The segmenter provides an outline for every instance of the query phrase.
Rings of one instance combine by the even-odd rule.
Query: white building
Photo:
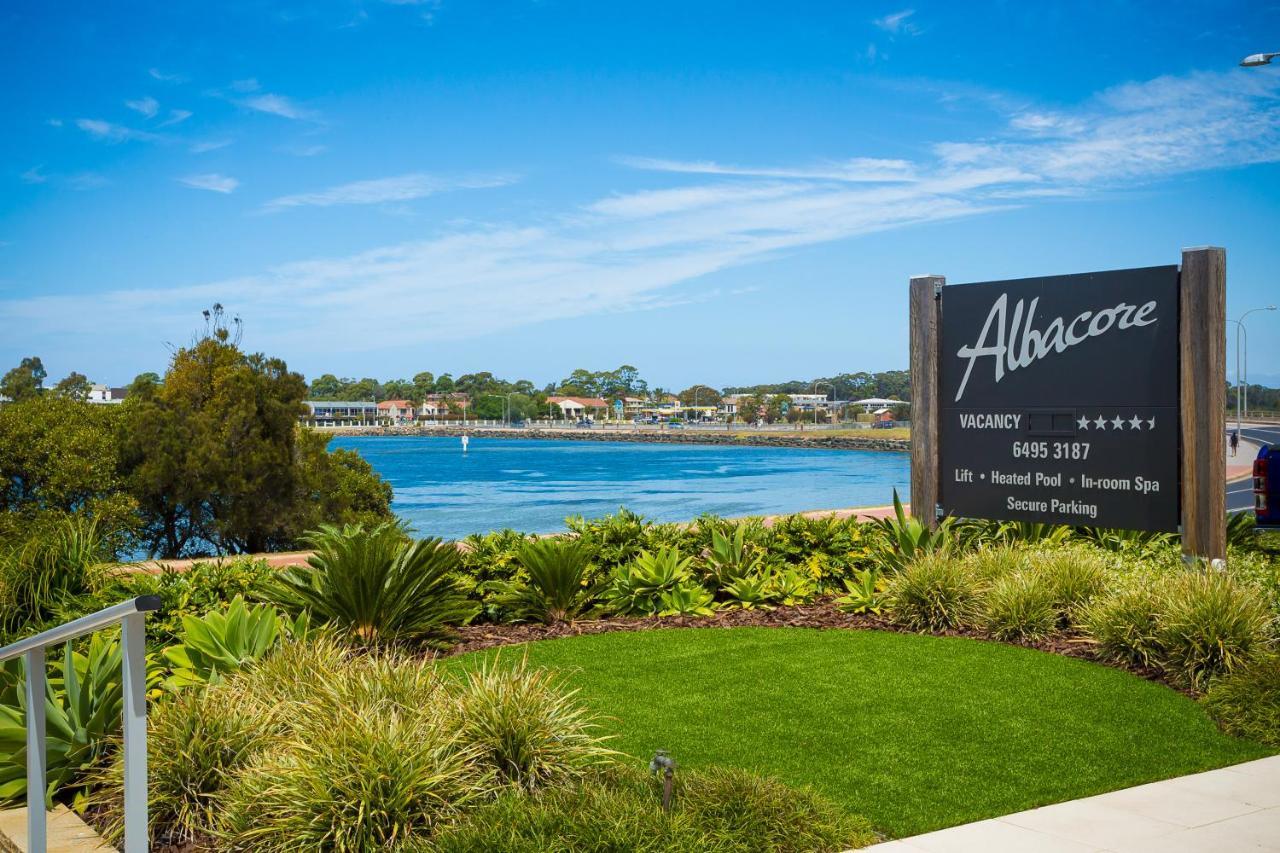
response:
[[[87,398],[87,402],[95,404],[118,404],[122,403],[126,396],[127,392],[125,388],[113,388],[99,384],[93,384]]]

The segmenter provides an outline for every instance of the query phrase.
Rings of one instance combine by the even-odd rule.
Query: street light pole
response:
[[[1277,305],[1270,305],[1246,310],[1235,322],[1238,328],[1237,332],[1236,363],[1237,393],[1237,435],[1239,435],[1242,424],[1242,410],[1248,408],[1244,404],[1244,398],[1247,394],[1247,330],[1243,321],[1249,314],[1262,311],[1277,311]],[[1242,352],[1244,368],[1243,373],[1241,369],[1242,359]]]
[[[818,385],[825,385],[832,389],[835,387],[829,382],[815,381],[812,386],[813,393],[816,395],[816,389]],[[816,401],[814,403],[814,422],[816,427],[818,421],[818,414],[817,416],[818,407]]]

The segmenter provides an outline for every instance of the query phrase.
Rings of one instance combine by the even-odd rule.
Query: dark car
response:
[[[578,428],[590,428],[594,427],[594,422],[588,419],[582,419],[577,422],[575,426]]]

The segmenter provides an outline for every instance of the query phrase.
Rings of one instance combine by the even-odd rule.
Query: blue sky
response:
[[[0,148],[0,366],[38,353],[55,379],[74,369],[111,384],[157,369],[201,327],[200,310],[217,301],[245,320],[245,346],[283,357],[301,372],[380,377],[483,370],[545,384],[579,368],[635,364],[653,385],[734,384],[906,366],[906,281],[911,274],[944,273],[953,283],[1177,262],[1182,246],[1227,246],[1229,315],[1280,299],[1280,68],[1238,69],[1243,54],[1280,49],[1280,2],[700,3],[497,2],[73,3],[16,1],[0,10],[5,128]],[[1280,384],[1280,311],[1250,317],[1250,377]]]

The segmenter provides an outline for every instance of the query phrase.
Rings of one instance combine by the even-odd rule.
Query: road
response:
[[[1253,509],[1254,503],[1251,477],[1227,485],[1227,512],[1235,512]],[[1265,426],[1244,426],[1241,431],[1241,438],[1258,444],[1280,444],[1280,425],[1267,425]],[[1234,424],[1228,424],[1228,430],[1234,430]]]

